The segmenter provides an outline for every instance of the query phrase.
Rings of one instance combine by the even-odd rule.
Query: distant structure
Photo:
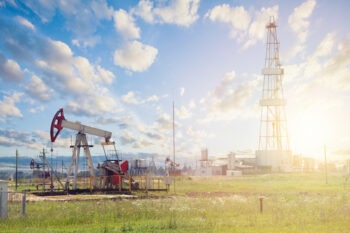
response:
[[[152,159],[150,163],[149,164],[148,170],[147,173],[152,175],[156,175],[155,174],[157,170],[154,159],[154,157],[152,157]]]
[[[256,152],[257,166],[261,168],[265,168],[272,171],[287,171],[291,169],[292,161],[292,154],[289,145],[289,139],[287,129],[287,122],[285,108],[286,102],[284,98],[283,86],[282,84],[284,71],[281,67],[279,56],[279,43],[276,31],[277,26],[275,22],[274,17],[270,17],[270,23],[266,26],[267,32],[265,66],[262,70],[262,74],[264,75],[262,96],[260,101],[261,111],[261,115],[259,137],[259,146]]]
[[[228,154],[227,161],[227,168],[226,175],[229,176],[238,176],[242,175],[242,171],[235,170],[236,168],[236,154],[232,152]]]
[[[201,157],[200,164],[201,168],[205,168],[209,167],[210,163],[210,161],[208,159],[208,149],[206,148],[204,149],[202,149],[201,152]]]
[[[136,158],[131,160],[131,165],[130,174],[135,175],[141,175],[145,174],[148,168],[148,164],[147,160],[138,158]]]

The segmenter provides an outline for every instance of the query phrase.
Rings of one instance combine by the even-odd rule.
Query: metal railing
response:
[[[163,191],[167,190],[167,186],[164,182],[164,177],[156,177],[148,175],[114,175],[112,176],[100,176],[90,177],[90,184],[89,186],[90,190],[96,189],[105,189],[118,191],[120,192],[125,191],[129,191],[129,192],[141,190],[148,191]],[[95,187],[94,184],[94,179],[95,181]]]
[[[0,194],[0,205],[0,218],[8,218],[24,216],[26,215],[26,192],[21,192],[5,191],[1,191]]]

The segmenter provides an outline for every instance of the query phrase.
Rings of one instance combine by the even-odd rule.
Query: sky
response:
[[[51,147],[49,132],[52,118],[59,109],[64,108],[65,119],[110,131],[119,151],[126,153],[152,155],[161,160],[172,154],[172,103],[175,102],[176,157],[183,163],[189,163],[199,158],[201,148],[208,148],[210,158],[226,156],[230,151],[254,153],[258,146],[260,114],[259,100],[262,90],[262,79],[261,70],[264,66],[266,26],[270,16],[274,16],[278,25],[277,32],[280,43],[281,63],[284,69],[284,86],[290,143],[293,153],[322,159],[324,143],[331,159],[350,155],[350,100],[350,35],[348,27],[350,4],[347,0],[328,1],[324,0],[280,1],[275,0],[243,1],[175,0],[107,1],[103,0],[83,1],[78,0],[72,1],[58,0],[34,1],[0,0],[0,156],[13,156],[17,148],[22,156],[36,156],[42,147]],[[52,146],[57,155],[71,155],[69,146],[76,133],[64,128]],[[92,155],[102,154],[102,148],[97,146],[92,149]],[[89,137],[94,145],[101,139]]]

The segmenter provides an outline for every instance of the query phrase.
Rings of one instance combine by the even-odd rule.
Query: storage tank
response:
[[[136,169],[134,168],[138,168],[138,159],[132,159],[131,162],[131,168]]]
[[[202,149],[201,154],[201,160],[204,161],[208,161],[208,149],[206,148],[207,149]]]
[[[139,166],[141,168],[147,168],[148,166],[147,160],[143,159],[138,160],[140,161]]]

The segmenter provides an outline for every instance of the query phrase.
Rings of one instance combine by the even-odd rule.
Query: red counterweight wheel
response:
[[[57,137],[59,133],[62,129],[62,121],[65,120],[64,114],[63,112],[63,108],[62,108],[58,110],[54,117],[52,121],[51,126],[50,132],[51,142],[54,142]],[[54,131],[57,130],[56,132]]]

